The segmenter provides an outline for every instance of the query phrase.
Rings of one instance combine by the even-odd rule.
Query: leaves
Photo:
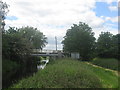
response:
[[[109,32],[101,32],[101,34],[100,34],[98,39],[97,42],[97,52],[99,57],[110,57],[108,58],[113,57],[117,57],[118,49],[118,35],[114,35]]]
[[[94,48],[93,46],[95,42],[94,32],[93,34],[91,27],[90,28],[87,24],[80,22],[79,25],[73,24],[74,25],[70,28],[72,29],[68,29],[65,37],[64,38],[63,42],[62,40],[64,51],[69,52],[79,52],[81,56],[81,57],[85,59],[90,58],[90,55]]]
[[[46,44],[47,43],[46,40],[47,39],[43,33],[42,33],[36,29],[32,27],[28,27],[18,28],[20,29],[13,27],[9,27],[9,29],[5,31],[5,34],[4,32],[2,40],[3,44],[2,50],[3,54],[3,57],[8,59],[17,61],[17,63],[20,59],[20,61],[24,62],[21,60],[25,60],[21,58],[25,57],[27,55],[29,55],[32,51],[32,50],[36,48],[38,49],[42,49]]]

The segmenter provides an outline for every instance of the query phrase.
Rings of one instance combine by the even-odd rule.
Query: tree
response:
[[[120,59],[119,55],[120,57],[120,34],[115,34],[117,35],[113,35],[113,47],[112,45],[113,51],[113,57],[117,58],[119,61]]]
[[[118,37],[117,36],[112,34],[109,32],[101,32],[101,33],[98,38],[97,43],[97,52],[99,57],[104,57],[108,58],[112,57],[116,57],[116,56],[118,52]]]
[[[24,27],[19,29],[22,37],[27,39],[31,45],[32,45],[34,49],[41,49],[47,44],[47,40],[46,42],[47,38],[47,36],[46,38],[44,34],[43,36],[43,33],[38,30],[36,29],[38,28],[28,27]]]
[[[72,26],[71,29],[68,29],[65,37],[64,38],[63,42],[62,40],[63,46],[63,48],[65,52],[70,52],[68,53],[75,52],[79,52],[81,57],[82,57],[83,60],[89,60],[92,56],[94,50],[95,40],[94,33],[92,32],[92,28],[87,25],[87,24],[80,22],[79,25],[73,24],[73,28]]]
[[[6,31],[5,32],[2,39],[2,49],[3,59],[6,58],[4,59],[12,60],[18,62],[23,62],[26,60],[22,61],[24,56],[28,55],[29,54],[30,54],[32,46],[31,46],[27,40],[22,37],[21,36],[18,29],[16,28],[11,27]]]
[[[9,27],[9,29],[5,31],[4,35],[3,36],[3,41],[2,39],[3,45],[2,50],[3,58],[6,58],[10,60],[13,60],[20,63],[23,62],[25,62],[25,59],[22,58],[29,56],[30,54],[33,50],[33,49],[37,48],[41,48],[42,49],[46,42],[46,40],[47,38],[39,31],[38,30],[31,27],[26,27],[18,29],[18,28],[13,27]]]
[[[5,17],[9,10],[8,11],[8,7],[9,5],[1,1],[0,2],[0,30],[4,30],[5,22],[4,21]]]
[[[117,57],[119,61],[120,59],[120,34],[115,35],[117,36],[118,43],[117,41],[118,47],[118,53]]]

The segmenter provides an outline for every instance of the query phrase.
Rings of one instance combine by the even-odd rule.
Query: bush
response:
[[[2,60],[2,72],[3,76],[7,74],[9,73],[7,72],[10,72],[17,68],[18,68],[19,65],[15,62],[14,62],[11,60]]]
[[[3,59],[2,62],[2,87],[4,88],[8,86],[11,81],[12,77],[16,72],[20,66],[21,65],[19,65],[15,62],[11,60],[9,60]]]

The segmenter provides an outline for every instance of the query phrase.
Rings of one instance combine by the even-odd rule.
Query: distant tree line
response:
[[[118,59],[120,55],[120,52],[118,51],[120,47],[120,34],[114,35],[109,32],[101,32],[101,33],[96,41],[96,38],[94,36],[94,32],[92,32],[92,28],[88,26],[89,25],[82,22],[80,22],[79,25],[75,24],[74,23],[72,27],[70,28],[72,29],[68,29],[63,41],[62,40],[63,46],[64,53],[65,52],[69,53],[74,52],[79,52],[80,55],[82,60],[90,60],[95,57],[110,58],[116,58]]]

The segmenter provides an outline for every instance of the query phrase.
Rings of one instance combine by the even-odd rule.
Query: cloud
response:
[[[118,9],[118,7],[116,6],[109,6],[109,9],[112,11],[117,11]]]
[[[118,23],[118,16],[114,17],[106,17],[105,19],[106,21],[110,21],[114,23],[116,23],[114,22]]]
[[[6,24],[6,28],[9,26],[21,27],[24,26],[31,26],[36,27],[48,37],[48,44],[46,48],[51,49],[54,47],[54,37],[57,36],[59,49],[62,49],[62,45],[60,43],[65,35],[68,28],[69,29],[73,23],[78,24],[80,21],[89,24],[96,32],[98,34],[96,30],[96,29],[101,27],[105,21],[103,18],[96,16],[96,14],[93,10],[95,7],[96,9],[95,1],[97,0],[3,0],[10,5],[9,9],[10,11],[8,14],[8,16],[13,16],[17,17],[17,20],[9,20],[7,19],[5,20]],[[117,0],[104,0],[109,3]],[[115,20],[111,19],[113,22],[117,22]]]
[[[118,23],[119,20],[118,19],[120,16],[110,17],[105,16],[101,16],[101,18],[105,21],[103,22],[110,21],[113,23]]]

